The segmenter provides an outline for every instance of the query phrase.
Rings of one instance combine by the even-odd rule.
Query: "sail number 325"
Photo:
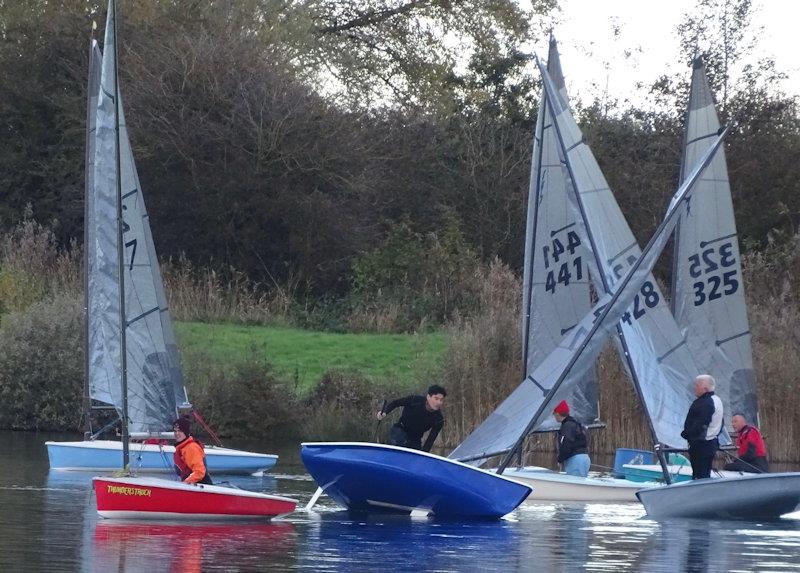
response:
[[[716,247],[709,248],[687,257],[690,264],[689,271],[690,276],[695,279],[703,279],[693,283],[694,293],[694,306],[699,306],[708,301],[716,300],[726,295],[732,295],[738,290],[739,284],[737,268],[726,271],[724,269],[734,266],[736,262],[732,243],[728,242]]]

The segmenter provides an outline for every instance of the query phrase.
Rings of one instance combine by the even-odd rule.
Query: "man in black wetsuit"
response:
[[[393,425],[390,431],[390,444],[429,452],[444,423],[444,418],[441,409],[446,393],[445,389],[438,385],[431,385],[426,396],[413,395],[395,400],[387,404],[377,415],[378,420],[382,419],[389,413],[398,407],[402,406],[403,410],[399,421]],[[424,446],[422,444],[422,436],[427,430],[428,434]]]

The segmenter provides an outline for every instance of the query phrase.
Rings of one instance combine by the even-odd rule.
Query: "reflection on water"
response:
[[[83,567],[89,571],[105,572],[164,571],[187,573],[198,573],[219,568],[230,568],[233,563],[237,569],[256,570],[283,563],[293,554],[296,541],[295,527],[289,523],[259,524],[210,524],[152,523],[101,521],[95,524],[92,537],[82,561]]]
[[[349,515],[324,496],[313,513],[298,512],[281,521],[251,524],[125,522],[98,520],[88,473],[48,471],[43,435],[0,433],[0,512],[0,571],[232,571],[533,571],[701,571],[800,570],[800,520],[788,519],[768,523],[695,520],[652,521],[646,518],[641,505],[525,503],[508,518],[497,522],[458,523],[396,517],[359,518]],[[316,487],[303,471],[293,449],[270,476],[215,476],[216,481],[251,490],[277,493],[297,498],[303,507]]]

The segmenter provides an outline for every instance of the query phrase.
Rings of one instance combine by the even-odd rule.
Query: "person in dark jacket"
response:
[[[689,443],[689,456],[692,469],[692,479],[700,479],[709,478],[714,457],[719,447],[718,436],[722,430],[723,424],[723,406],[719,397],[714,394],[715,384],[714,378],[709,375],[700,375],[695,379],[694,390],[696,398],[689,408],[681,435]]]
[[[563,467],[566,474],[587,478],[591,462],[590,458],[587,452],[587,441],[585,429],[579,422],[569,415],[570,409],[567,401],[563,400],[553,409],[554,418],[562,425],[558,431],[559,438],[558,449],[558,461]]]
[[[447,391],[441,386],[432,384],[429,388],[426,396],[413,395],[401,398],[388,403],[377,415],[378,420],[382,419],[389,413],[398,407],[403,407],[400,419],[392,427],[390,431],[390,444],[429,452],[436,438],[444,425],[444,419],[441,410]],[[424,446],[422,442],[422,438],[426,431],[428,433]]]
[[[736,441],[738,459],[725,465],[725,470],[755,473],[768,473],[767,451],[761,433],[757,427],[749,425],[743,414],[735,413],[730,421],[737,434]]]

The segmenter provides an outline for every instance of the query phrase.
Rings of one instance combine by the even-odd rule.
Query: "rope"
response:
[[[222,443],[220,439],[216,433],[212,430],[203,418],[196,410],[192,410],[192,414],[195,419],[209,435],[217,447],[222,447]]]

